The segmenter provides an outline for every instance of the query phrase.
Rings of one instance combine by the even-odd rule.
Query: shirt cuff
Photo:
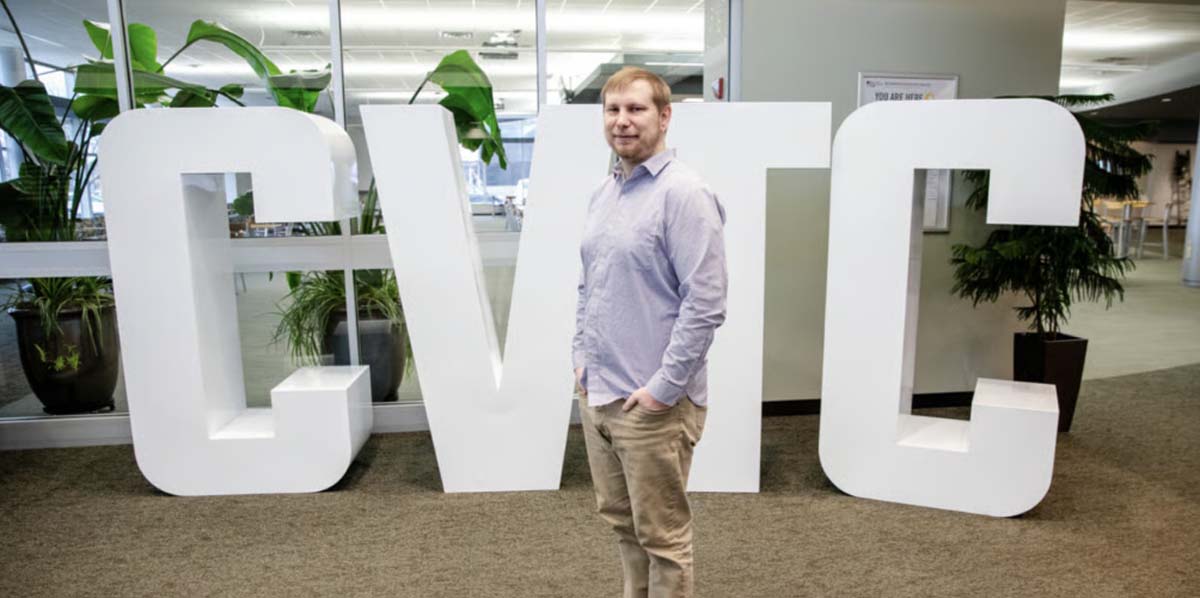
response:
[[[684,393],[684,388],[667,381],[660,370],[654,375],[646,386],[647,391],[659,402],[670,405],[675,405]]]
[[[573,368],[577,369],[585,367],[586,360],[585,357],[585,353],[581,351],[573,353]]]

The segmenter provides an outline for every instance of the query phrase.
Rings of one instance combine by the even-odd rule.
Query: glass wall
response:
[[[0,328],[0,418],[126,410],[124,389],[121,383],[120,349],[113,298],[106,277],[45,277],[18,281],[0,281],[0,301],[10,306]],[[55,319],[53,328],[47,329],[35,298],[55,302],[69,297],[72,302]]]
[[[477,231],[519,231],[521,209],[524,205],[537,104],[536,17],[533,1],[483,2],[437,0],[428,2],[342,2],[343,51],[346,83],[347,127],[358,148],[360,189],[369,189],[372,171],[362,131],[361,106],[375,104],[430,104],[446,102],[448,94],[468,95],[478,90],[491,95],[492,105],[476,106],[471,118],[480,120],[477,134],[491,139],[481,147],[466,141],[461,156]],[[491,89],[460,89],[462,81],[444,68],[478,69],[490,83]],[[502,143],[507,158],[486,155],[489,142]]]
[[[461,139],[460,152],[475,231],[481,234],[518,234],[524,211],[537,113],[536,13],[533,1],[483,2],[436,0],[429,2],[342,2],[342,31],[348,129],[358,152],[360,193],[370,194],[373,170],[362,127],[362,105],[452,104],[452,93],[473,107],[464,117],[476,123],[475,140]],[[506,328],[514,268],[507,265],[484,267],[497,332],[502,344]],[[365,314],[360,306],[360,346],[365,364],[378,352],[378,343],[389,343],[378,317]],[[420,388],[414,370],[409,366],[397,395],[401,401],[420,400]],[[467,85],[449,69],[479,71],[491,86],[485,89],[472,82]],[[363,294],[379,291],[371,286],[387,280],[370,271],[358,271]],[[378,226],[356,232],[376,235],[386,230],[377,204],[364,201],[365,208],[373,210]],[[492,97],[490,104],[473,102],[475,95]],[[392,370],[397,366],[381,362],[376,368]],[[502,147],[503,156],[490,154]]]
[[[105,99],[116,94],[113,86],[96,89],[92,97],[79,100],[76,94],[76,67],[101,57],[85,26],[85,21],[103,23],[108,19],[105,0],[67,0],[52,3],[29,0],[7,2],[13,16],[0,15],[0,83],[7,87],[42,85],[46,94],[20,94],[21,109],[42,114],[43,121],[55,120],[62,131],[43,136],[30,131],[13,137],[0,133],[0,180],[13,182],[24,169],[27,184],[5,187],[3,199],[10,207],[0,211],[0,239],[8,242],[103,240],[103,196],[94,172],[96,131],[94,125],[116,114],[116,102]],[[54,122],[38,122],[39,126],[54,128]],[[30,63],[36,66],[36,77]]]
[[[19,91],[4,110],[30,113],[38,128],[0,135],[0,231],[0,242],[61,242],[105,239],[103,194],[94,169],[96,142],[104,121],[116,114],[115,87],[100,87],[82,101],[76,93],[76,67],[101,57],[83,23],[107,21],[105,0],[67,0],[52,3],[29,0],[8,1],[11,17],[0,13],[0,84]],[[91,276],[67,278],[47,276],[20,280],[0,280],[0,304],[7,313],[0,316],[0,418],[71,412],[72,379],[86,390],[77,400],[91,409],[111,412],[123,399],[109,279]],[[46,336],[38,303],[67,302],[51,334]],[[104,313],[89,326],[80,321],[79,305],[92,306]]]
[[[129,32],[131,66],[133,73],[135,107],[152,109],[202,107],[282,106],[333,119],[333,105],[328,2],[324,0],[297,0],[284,3],[267,0],[254,0],[238,3],[236,9],[225,3],[192,2],[181,0],[130,0],[124,3]],[[234,237],[276,237],[338,234],[338,223],[279,223],[258,221],[253,214],[253,189],[245,175],[226,181],[230,233]]]
[[[341,249],[278,237],[381,234],[387,230],[372,187],[373,173],[362,127],[361,106],[371,104],[441,104],[463,112],[453,95],[491,96],[491,102],[472,102],[458,140],[475,228],[490,249],[517,241],[523,222],[536,129],[538,73],[534,0],[248,0],[239,3],[174,0],[124,0],[135,109],[174,110],[198,107],[282,106],[333,119],[335,102],[344,101],[346,129],[357,148],[361,214],[345,232],[340,223],[266,223],[254,219],[253,184],[249,173],[226,173],[222,178],[232,239],[250,239],[269,263],[288,263],[291,270],[234,274],[247,405],[269,406],[269,390],[301,363],[349,363],[349,337],[340,305],[317,320],[308,319],[315,299],[350,298],[357,303],[360,362],[401,372],[385,380],[375,399],[420,400],[394,274],[389,270],[354,268],[354,292],[346,290],[343,269],[356,266],[330,257]],[[74,174],[64,186],[59,220],[26,230],[0,214],[0,241],[104,240],[104,194],[95,166],[96,145],[104,124],[119,112],[109,22],[106,0],[13,0],[9,3],[65,140],[77,139]],[[705,11],[719,0],[553,0],[547,3],[546,103],[595,103],[605,78],[625,64],[636,64],[662,74],[673,86],[676,101],[702,97]],[[34,395],[35,376],[21,362],[22,351],[44,366],[69,368],[82,358],[66,345],[42,355],[33,344],[18,342],[17,317],[0,322],[0,417],[44,415],[47,407]],[[111,300],[106,278],[105,277],[0,279],[0,300],[10,303],[35,292],[78,292],[102,302]],[[485,277],[501,347],[505,339],[515,265],[508,250],[484,258]],[[0,83],[11,87],[32,76],[12,22],[0,27]],[[47,149],[0,134],[0,179],[9,180]],[[445,76],[446,66],[478,71],[487,79],[487,89]],[[52,277],[72,267],[65,249],[39,257]],[[334,55],[330,26],[330,6],[341,6],[341,52]],[[97,413],[126,410],[119,372],[112,391],[112,405],[99,405]],[[341,60],[345,79],[341,95],[335,98],[331,62]],[[298,241],[316,262],[288,260]]]
[[[608,77],[625,65],[636,65],[657,73],[671,85],[675,102],[690,98],[703,99],[705,0],[586,0],[550,4],[554,5],[547,13],[547,79],[550,91],[546,103],[599,103],[599,92]]]

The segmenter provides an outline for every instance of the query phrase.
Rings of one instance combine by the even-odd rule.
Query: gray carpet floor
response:
[[[430,438],[424,433],[373,436],[344,480],[333,490],[313,495],[180,498],[163,495],[143,481],[128,446],[0,452],[0,596],[498,596],[618,596],[621,573],[613,537],[595,515],[582,439],[576,427],[569,436],[562,489],[556,492],[443,495]],[[710,597],[843,596],[1200,596],[1200,364],[1153,372],[1085,382],[1072,434],[1060,436],[1053,484],[1044,502],[1021,518],[997,519],[858,499],[839,493],[825,478],[817,460],[817,416],[769,417],[763,424],[762,493],[695,495],[698,595]],[[922,412],[964,418],[966,409]]]

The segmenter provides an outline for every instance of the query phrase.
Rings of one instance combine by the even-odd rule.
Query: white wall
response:
[[[747,101],[833,101],[834,130],[856,106],[856,84],[859,71],[953,74],[959,76],[959,98],[985,98],[1009,94],[1054,94],[1058,87],[1066,0],[749,0],[745,2],[742,56],[742,98]],[[824,171],[774,171],[768,174],[766,323],[764,389],[766,401],[819,397],[822,360],[830,172]],[[950,216],[950,234],[925,234],[915,382],[917,392],[948,392],[972,390],[976,376],[1007,377],[1011,375],[1011,333],[1020,329],[1008,303],[977,308],[948,294],[953,282],[948,260],[953,243],[982,241],[986,234],[982,215],[964,209],[965,186],[957,181]]]

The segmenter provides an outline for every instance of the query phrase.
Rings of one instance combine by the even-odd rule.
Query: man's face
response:
[[[604,103],[605,136],[609,145],[619,157],[626,161],[639,163],[653,156],[664,138],[670,121],[671,109],[669,105],[659,112],[652,99],[652,89],[649,83],[637,79],[623,90],[611,90],[605,94]]]

